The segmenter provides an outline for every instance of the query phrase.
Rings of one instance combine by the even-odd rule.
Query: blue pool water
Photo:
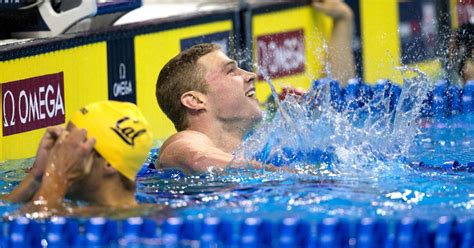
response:
[[[474,170],[469,162],[474,161],[474,113],[454,108],[452,102],[441,111],[428,96],[434,89],[422,78],[407,80],[403,89],[389,84],[378,85],[371,88],[361,83],[351,84],[343,90],[330,81],[315,81],[312,89],[304,98],[290,97],[279,103],[279,109],[248,136],[234,155],[241,160],[255,160],[281,167],[278,171],[256,170],[251,168],[231,169],[224,171],[211,171],[202,175],[186,176],[176,170],[158,170],[152,168],[157,155],[157,149],[152,151],[145,166],[145,171],[137,180],[137,199],[143,203],[153,203],[158,208],[148,208],[126,213],[113,213],[111,217],[122,218],[129,216],[151,216],[160,220],[170,216],[179,216],[189,221],[198,220],[208,221],[210,216],[233,221],[234,225],[248,222],[250,217],[277,222],[281,220],[292,222],[290,218],[309,221],[322,220],[332,222],[328,217],[335,217],[339,220],[355,221],[367,217],[410,226],[410,221],[400,219],[408,217],[433,223],[447,216],[463,223],[474,218]],[[32,159],[2,163],[0,174],[1,193],[9,192],[25,176],[25,169],[32,165]],[[166,242],[165,232],[174,228],[169,224],[180,220],[171,218],[161,222],[161,229],[151,228],[153,235],[162,235],[159,242]],[[3,213],[14,211],[18,206],[2,202],[0,209]],[[442,168],[443,162],[457,160],[461,165],[458,169],[446,165]],[[180,225],[173,243],[179,235],[187,235],[184,227]],[[204,237],[195,235],[188,239],[198,240]],[[421,160],[426,166],[418,166]]]
[[[412,153],[411,160],[421,160],[427,163],[434,164],[441,164],[446,161],[455,159],[462,163],[467,163],[474,160],[474,146],[473,142],[474,132],[474,114],[467,114],[453,117],[447,122],[429,122],[426,127],[422,129],[422,132],[415,141],[416,145],[411,152]]]
[[[474,173],[437,170],[419,170],[400,164],[391,168],[375,171],[351,173],[333,173],[325,171],[306,169],[297,174],[286,172],[270,172],[250,170],[229,171],[224,174],[209,174],[201,176],[159,179],[156,175],[146,176],[139,179],[139,196],[143,201],[164,204],[177,209],[176,215],[198,218],[209,216],[244,218],[251,216],[275,219],[291,216],[305,219],[330,216],[354,218],[367,217],[382,217],[392,219],[408,216],[434,221],[440,217],[447,215],[463,219],[472,218],[474,209]],[[474,137],[456,136],[456,129],[444,132],[450,140],[434,139],[428,142],[426,136],[432,136],[432,133],[422,133],[418,146],[412,149],[424,151],[413,155],[412,159],[426,161],[433,164],[440,164],[455,157],[461,161],[473,161],[473,145]],[[451,140],[462,140],[462,144],[455,149],[449,146],[444,149],[439,147],[439,143],[449,144]],[[474,124],[467,125],[472,130]],[[427,151],[428,147],[434,151]],[[459,150],[463,150],[461,157]],[[368,166],[366,170],[373,170]]]
[[[138,198],[143,201],[169,205],[176,209],[176,215],[191,218],[202,218],[207,216],[228,217],[243,219],[250,216],[277,219],[290,216],[308,219],[331,216],[352,218],[377,217],[392,219],[409,216],[431,221],[447,215],[461,219],[472,219],[474,211],[474,170],[448,170],[440,168],[446,161],[457,160],[463,166],[474,160],[474,113],[440,115],[422,113],[428,102],[433,103],[427,97],[433,88],[420,78],[415,78],[402,89],[397,104],[388,96],[374,102],[375,94],[369,97],[373,100],[362,99],[362,84],[355,100],[363,103],[347,101],[350,84],[345,93],[345,106],[337,112],[333,96],[328,98],[329,83],[316,82],[313,91],[308,93],[310,101],[291,97],[280,103],[280,111],[249,135],[235,155],[241,159],[255,160],[292,169],[273,172],[248,168],[186,177],[178,173],[164,176],[157,175],[155,170],[139,179]],[[422,161],[429,166],[408,166],[413,161]],[[380,104],[386,109],[380,111]],[[414,94],[406,94],[408,90]]]

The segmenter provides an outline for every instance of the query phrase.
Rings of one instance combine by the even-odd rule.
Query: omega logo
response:
[[[131,80],[127,80],[126,73],[126,67],[124,63],[120,63],[119,66],[119,80],[118,82],[114,82],[113,87],[113,93],[114,97],[129,95],[133,93],[132,83]]]
[[[59,73],[2,84],[2,119],[4,136],[23,132],[36,129],[47,126],[60,124],[64,123],[65,109],[63,83],[63,74]]]

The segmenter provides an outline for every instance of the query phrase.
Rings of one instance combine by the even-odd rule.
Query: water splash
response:
[[[224,172],[214,171],[203,175],[161,179],[155,176],[139,179],[137,193],[146,202],[160,203],[178,210],[177,215],[192,217],[216,216],[238,218],[253,216],[275,218],[294,215],[301,218],[323,216],[414,216],[418,218],[434,219],[449,212],[457,216],[472,216],[472,175],[465,175],[414,171],[405,167],[406,161],[413,158],[409,151],[414,139],[420,132],[420,111],[431,87],[425,74],[416,68],[404,67],[398,68],[405,79],[399,94],[391,90],[396,86],[384,83],[381,91],[371,97],[361,96],[343,103],[334,101],[332,91],[334,84],[331,79],[318,80],[304,96],[287,95],[286,100],[280,101],[272,81],[264,70],[256,66],[269,85],[277,108],[274,114],[267,114],[264,122],[246,138],[234,155],[240,161],[258,161],[264,164],[281,165],[291,169],[290,174],[285,170],[272,171],[258,170],[251,168],[230,168]],[[331,75],[327,54],[325,68],[327,75]]]
[[[317,81],[304,97],[289,95],[281,103],[271,80],[266,75],[265,70],[261,72],[271,88],[277,106],[277,110],[273,119],[264,123],[247,138],[236,152],[235,156],[244,161],[256,160],[264,164],[285,165],[297,168],[303,166],[312,165],[309,170],[329,170],[336,173],[367,173],[375,175],[383,171],[397,169],[404,166],[410,148],[416,135],[421,132],[418,123],[423,104],[431,87],[428,78],[425,73],[415,68],[405,66],[398,68],[405,78],[401,93],[393,109],[389,107],[394,97],[386,94],[385,90],[372,97],[360,96],[356,99],[351,99],[341,111],[337,110],[331,100],[331,79],[325,79]],[[416,75],[408,78],[408,72]]]

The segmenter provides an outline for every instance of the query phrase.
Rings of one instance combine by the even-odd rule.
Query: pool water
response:
[[[449,160],[457,160],[463,164],[474,161],[474,114],[457,115],[440,121],[433,118],[422,118],[419,113],[428,91],[432,88],[427,86],[424,78],[407,81],[398,98],[398,103],[393,103],[393,98],[384,96],[378,99],[373,96],[368,100],[361,97],[353,99],[339,110],[333,97],[332,85],[327,82],[316,84],[303,100],[291,96],[279,103],[279,110],[249,135],[234,155],[245,161],[255,160],[277,166],[283,165],[281,170],[272,171],[247,168],[208,172],[201,175],[185,176],[178,171],[167,171],[151,169],[137,179],[137,199],[143,203],[151,203],[169,207],[171,215],[199,219],[209,216],[237,219],[243,219],[252,216],[271,219],[280,219],[284,217],[319,218],[331,216],[352,218],[377,217],[388,219],[410,216],[431,221],[437,220],[441,216],[449,215],[460,220],[472,218],[474,205],[474,172],[415,168],[408,165],[411,161],[422,161],[428,164],[438,165]],[[9,192],[24,177],[26,170],[32,163],[31,159],[4,163],[0,168],[1,193]],[[4,213],[14,211],[18,206],[2,202],[0,211]],[[163,210],[158,207],[154,213],[151,209],[130,215],[153,215]],[[157,156],[156,151],[151,153],[148,163],[152,163]],[[350,97],[350,89],[346,88],[345,98]]]
[[[208,216],[237,219],[243,219],[250,216],[274,220],[286,217],[295,217],[303,219],[316,219],[330,216],[351,218],[372,217],[396,220],[406,216],[432,221],[447,215],[461,220],[472,218],[474,211],[474,172],[422,167],[411,167],[409,162],[420,161],[432,165],[442,165],[445,161],[455,160],[465,165],[474,160],[474,114],[455,115],[444,118],[434,118],[423,116],[421,110],[427,102],[427,95],[432,88],[423,77],[407,80],[396,103],[389,97],[381,97],[377,101],[373,95],[370,99],[353,98],[363,103],[355,107],[350,106],[355,102],[348,101],[342,109],[336,111],[334,99],[330,99],[329,84],[323,82],[307,94],[308,98],[290,97],[279,103],[279,109],[275,114],[249,135],[234,155],[242,160],[254,160],[283,167],[280,171],[256,170],[249,168],[228,170],[224,172],[211,172],[198,176],[184,176],[177,173],[165,176],[152,171],[138,180],[138,198],[142,201],[163,204],[176,209],[176,216],[199,219]],[[384,110],[373,111],[381,105]]]
[[[298,173],[281,171],[275,172],[248,169],[244,170],[230,170],[225,173],[210,173],[199,176],[179,176],[162,179],[153,174],[139,178],[138,198],[145,202],[153,202],[170,206],[176,209],[176,215],[192,218],[202,218],[208,216],[243,218],[251,216],[272,219],[279,219],[290,216],[304,219],[311,218],[320,218],[329,216],[354,218],[367,217],[381,217],[391,219],[409,216],[427,220],[436,220],[440,217],[448,215],[460,219],[472,219],[474,208],[474,173],[437,170],[417,170],[403,164],[392,165],[384,169],[367,167],[358,171],[333,173],[320,167],[303,169]],[[432,128],[425,129],[418,139],[417,146],[411,149],[423,152],[413,154],[412,159],[426,161],[427,163],[438,164],[448,160],[472,161],[474,136],[472,133],[474,122],[463,123],[467,131],[472,130],[469,135],[454,129],[443,128],[445,136],[437,136],[431,132]],[[454,148],[450,145],[451,140],[460,141],[459,145]],[[447,126],[460,124],[453,120]],[[440,139],[449,136],[449,140]],[[440,147],[439,143],[448,144]],[[428,137],[436,136],[429,141]]]
[[[416,161],[422,161],[431,164],[441,164],[446,161],[452,160],[456,160],[461,163],[466,163],[474,161],[474,114],[467,114],[453,117],[449,121],[437,122],[429,121],[415,140],[416,144],[410,153],[412,153],[411,160]]]

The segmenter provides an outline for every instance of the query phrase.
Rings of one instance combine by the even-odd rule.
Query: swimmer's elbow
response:
[[[231,159],[227,158],[222,158],[215,154],[211,154],[206,152],[198,151],[193,153],[188,162],[191,171],[196,172],[204,172],[208,170],[208,169],[212,167],[217,168],[224,168],[230,163]]]

